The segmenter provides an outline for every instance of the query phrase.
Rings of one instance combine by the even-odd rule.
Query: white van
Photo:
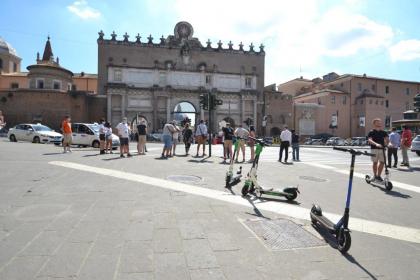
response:
[[[72,123],[71,128],[72,126],[72,144],[74,145],[87,146],[91,146],[95,148],[99,148],[100,144],[99,137],[99,124],[95,123]],[[117,148],[120,144],[119,137],[112,133],[112,148]]]

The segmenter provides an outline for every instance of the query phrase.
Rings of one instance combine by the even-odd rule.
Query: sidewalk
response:
[[[250,198],[244,199],[239,196],[241,184],[233,188],[235,198],[243,201],[244,206],[157,186],[157,180],[164,180],[164,186],[176,187],[177,180],[193,189],[203,188],[211,192],[224,192],[229,199],[233,194],[223,188],[223,176],[229,165],[219,164],[219,158],[213,157],[208,159],[176,157],[164,161],[155,159],[160,156],[160,146],[150,145],[147,157],[136,156],[130,159],[117,159],[117,155],[96,156],[97,151],[75,148],[72,154],[54,154],[55,147],[48,145],[19,144],[19,150],[14,149],[8,144],[0,143],[1,164],[6,169],[2,176],[3,193],[0,199],[0,279],[102,279],[329,279],[353,279],[374,277],[394,279],[403,274],[405,279],[416,279],[418,271],[415,265],[418,246],[410,247],[403,242],[357,232],[352,233],[354,242],[348,256],[343,256],[323,239],[307,220],[294,219],[257,208],[264,202]],[[51,162],[76,164],[87,167],[82,170],[56,165]],[[411,253],[398,254],[400,246]],[[136,176],[143,176],[144,182],[135,182]],[[115,173],[128,177],[124,179],[111,176]],[[386,257],[391,250],[395,252],[395,257],[391,258]],[[375,244],[375,250],[364,246],[364,244]],[[244,174],[250,168],[249,164],[244,166]],[[395,265],[395,258],[399,258],[402,262]]]

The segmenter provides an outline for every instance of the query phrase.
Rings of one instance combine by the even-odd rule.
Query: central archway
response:
[[[197,111],[192,103],[186,101],[182,101],[177,104],[176,105],[173,112],[172,113],[172,118],[178,122],[178,124],[185,120],[187,117],[190,121],[190,125],[194,127],[196,122]]]

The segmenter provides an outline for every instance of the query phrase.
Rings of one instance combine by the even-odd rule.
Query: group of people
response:
[[[292,151],[293,161],[300,161],[299,154],[299,143],[300,139],[298,134],[296,134],[295,130],[289,130],[287,125],[285,125],[280,135],[280,141],[279,162],[283,162],[282,160],[283,156],[283,151],[285,156],[284,158],[284,163],[288,163],[288,159],[289,149],[290,145],[292,147]]]
[[[230,161],[234,160],[238,163],[239,155],[240,150],[242,154],[242,162],[246,161],[245,160],[245,142],[250,148],[250,154],[251,154],[249,162],[254,161],[255,156],[255,152],[254,148],[255,144],[255,139],[256,135],[254,126],[250,126],[249,131],[240,124],[235,130],[231,127],[230,123],[226,123],[226,126],[222,128],[221,134],[223,141],[223,148],[224,146],[223,155],[223,159],[224,157],[223,163],[228,162],[225,160],[229,159]],[[238,143],[238,150],[234,159],[233,146],[233,141],[235,138]]]
[[[373,129],[369,133],[367,137],[371,148],[371,153],[375,155],[372,156],[374,179],[377,181],[383,181],[381,176],[385,163],[385,154],[384,149],[388,147],[388,159],[387,166],[388,168],[392,167],[396,168],[398,163],[398,149],[401,149],[403,159],[401,165],[402,166],[410,167],[409,160],[407,152],[411,145],[412,139],[412,132],[407,126],[403,126],[403,131],[401,137],[394,127],[392,129],[390,135],[382,129],[382,123],[381,119],[377,118],[372,121]],[[391,166],[392,156],[394,159],[394,164]]]

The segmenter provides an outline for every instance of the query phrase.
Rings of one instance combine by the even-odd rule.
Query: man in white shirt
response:
[[[239,124],[238,128],[235,130],[234,134],[237,138],[236,142],[237,141],[239,141],[239,148],[241,149],[243,158],[242,162],[246,161],[245,160],[245,139],[249,134],[248,130],[242,127],[242,124]],[[238,150],[238,152],[236,155],[236,162],[238,162],[239,152]]]
[[[120,157],[124,158],[124,153],[127,153],[127,157],[131,157],[132,156],[129,151],[129,140],[130,128],[127,122],[127,118],[123,118],[123,121],[117,125],[117,132],[120,139]]]
[[[283,150],[285,150],[285,159],[284,163],[287,163],[288,157],[288,149],[292,140],[292,133],[288,130],[288,126],[286,125],[285,125],[282,132],[281,131],[280,138],[281,142],[280,147],[279,158],[279,162],[281,162],[282,158]]]

